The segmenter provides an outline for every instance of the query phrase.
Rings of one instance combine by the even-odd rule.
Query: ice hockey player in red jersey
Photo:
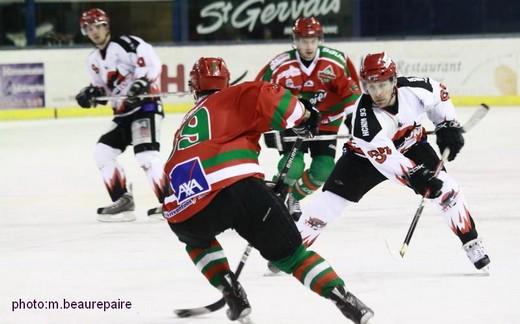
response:
[[[94,107],[99,103],[107,103],[96,101],[96,97],[118,95],[127,95],[126,99],[111,100],[114,116],[108,131],[100,137],[94,151],[94,157],[110,196],[114,204],[98,209],[98,221],[115,222],[132,221],[136,219],[133,212],[135,208],[133,197],[127,186],[125,174],[121,165],[117,162],[117,158],[129,145],[133,145],[136,161],[145,172],[159,203],[162,203],[164,187],[163,163],[159,155],[160,145],[160,125],[164,115],[159,98],[140,99],[139,95],[159,92],[159,78],[161,70],[161,62],[151,45],[138,37],[128,35],[117,37],[111,37],[109,16],[102,10],[95,8],[84,12],[80,19],[81,32],[94,44],[95,49],[88,57],[87,66],[90,76],[91,84],[80,91],[76,97],[78,104],[84,108]],[[150,210],[160,210],[160,208],[154,208]]]
[[[268,63],[257,76],[257,80],[262,80],[278,84],[290,90],[293,95],[309,100],[319,108],[322,118],[319,129],[321,134],[337,134],[347,108],[351,107],[360,94],[358,76],[355,68],[348,56],[338,50],[322,45],[323,37],[323,30],[319,21],[315,17],[297,19],[292,29],[293,33],[294,49],[280,54]],[[288,185],[291,192],[288,196],[287,204],[293,217],[298,218],[300,213],[299,201],[319,188],[329,176],[334,166],[336,150],[336,140],[324,141],[306,142],[298,153],[286,179]],[[266,134],[265,140],[268,147],[277,147],[284,154],[278,165],[279,170],[288,157],[289,144],[281,146],[283,136],[295,136],[290,129],[283,132]],[[309,168],[305,171],[304,154],[310,150],[312,161]]]
[[[422,123],[425,115],[436,125],[437,144],[441,152],[449,148],[448,160],[453,160],[464,145],[463,131],[456,119],[456,113],[446,87],[442,84],[429,78],[409,77],[397,77],[395,63],[384,53],[367,54],[363,59],[360,74],[364,93],[356,103],[352,125],[353,139],[347,143],[344,154],[337,162],[335,168],[319,194],[303,210],[303,214],[297,224],[305,243],[308,247],[317,237],[328,223],[341,215],[346,207],[354,205],[370,190],[378,184],[387,179],[398,184],[408,186],[418,194],[432,200],[453,232],[461,241],[469,259],[478,270],[488,266],[490,260],[478,234],[466,200],[456,181],[443,169],[436,177],[433,171],[440,160],[428,140]]]
[[[196,99],[195,105],[186,115],[173,140],[173,148],[164,169],[169,181],[169,191],[164,201],[164,214],[172,230],[186,246],[186,250],[194,263],[212,285],[221,291],[229,307],[227,314],[230,320],[240,319],[250,314],[251,308],[244,290],[231,270],[223,250],[215,236],[232,227],[268,260],[272,261],[277,267],[293,276],[316,293],[332,300],[345,316],[357,323],[367,323],[373,315],[373,311],[345,289],[344,282],[320,255],[305,248],[295,224],[281,200],[263,181],[264,176],[257,161],[260,148],[258,141],[263,132],[273,129],[279,130],[293,128],[297,134],[305,135],[316,130],[319,122],[319,112],[308,102],[300,101],[284,88],[267,82],[255,81],[229,87],[229,72],[222,58],[199,58],[190,72],[190,88]]]

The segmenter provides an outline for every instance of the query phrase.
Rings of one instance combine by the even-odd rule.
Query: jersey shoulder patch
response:
[[[132,53],[136,53],[137,51],[137,47],[139,46],[140,42],[135,38],[131,36],[125,35],[121,35],[123,36],[116,37],[111,41],[119,45],[127,52]]]
[[[421,88],[426,90],[430,92],[433,92],[433,88],[431,83],[430,82],[429,78],[417,77],[398,77],[397,80],[397,86],[398,88],[402,87]]]
[[[346,58],[343,52],[337,50],[329,47],[324,46],[320,46],[320,57],[331,59],[339,64],[344,68],[346,65]]]
[[[362,139],[367,142],[369,142],[380,132],[382,128],[373,110],[372,105],[372,100],[370,96],[364,93],[360,99],[359,98],[355,119],[353,125],[353,133],[354,137]]]
[[[287,61],[291,60],[292,54],[291,56],[291,51],[287,51],[278,55],[272,60],[270,61],[269,66],[271,70],[272,71],[273,71],[277,68],[283,63]]]

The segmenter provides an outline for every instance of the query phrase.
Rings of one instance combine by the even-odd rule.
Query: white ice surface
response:
[[[165,223],[149,223],[144,212],[156,204],[143,172],[136,166],[131,148],[121,156],[128,178],[133,182],[139,220],[133,223],[103,224],[95,221],[95,209],[110,202],[92,157],[92,146],[109,125],[109,118],[0,123],[0,323],[228,323],[224,310],[200,318],[178,319],[171,313],[174,308],[201,306],[217,300],[220,296],[194,267],[181,245]],[[495,108],[466,138],[466,144],[459,158],[447,166],[464,190],[477,226],[492,259],[490,277],[481,276],[468,261],[458,241],[431,205],[427,205],[404,260],[396,256],[420,198],[409,190],[385,182],[373,190],[356,207],[346,211],[343,218],[332,224],[312,247],[323,255],[345,280],[349,289],[376,311],[375,324],[520,324],[520,247],[519,182],[520,145],[518,139],[519,109]],[[291,276],[264,277],[265,263],[256,251],[252,253],[241,278],[253,308],[252,318],[255,323],[350,323],[330,302],[310,292]],[[58,301],[115,300],[119,299],[132,302],[131,310],[12,310],[12,301]],[[228,231],[219,237],[234,268],[246,243],[233,232]],[[166,158],[171,147],[171,137],[181,117],[177,115],[167,115],[163,125],[162,156]],[[278,154],[272,150],[264,150],[260,161],[269,176],[274,173]],[[465,121],[473,109],[459,109],[460,120]]]

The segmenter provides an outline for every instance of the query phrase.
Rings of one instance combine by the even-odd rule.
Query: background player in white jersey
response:
[[[461,190],[456,182],[444,169],[436,177],[433,171],[440,160],[428,142],[425,130],[421,123],[425,115],[436,125],[437,143],[441,152],[447,149],[451,150],[447,160],[453,160],[464,145],[461,126],[456,120],[455,109],[444,85],[428,78],[406,77],[397,77],[395,63],[384,53],[367,54],[362,61],[360,76],[365,93],[357,101],[353,117],[352,130],[353,139],[346,145],[344,154],[337,162],[321,193],[303,209],[303,214],[297,223],[305,244],[310,246],[328,223],[341,215],[346,207],[355,204],[373,187],[387,179],[398,184],[405,185],[429,199],[436,205],[454,234],[460,239],[469,258],[478,270],[485,267],[491,262],[479,237],[467,203]]]
[[[319,130],[321,134],[337,134],[347,107],[351,107],[360,94],[357,73],[350,59],[341,51],[322,45],[323,37],[323,30],[319,21],[313,17],[303,17],[296,20],[293,27],[293,33],[294,49],[285,52],[278,55],[265,66],[257,76],[257,80],[261,80],[276,83],[286,88],[299,97],[308,100],[319,108],[322,118]],[[288,196],[288,206],[293,217],[298,218],[300,214],[299,201],[319,188],[325,182],[333,168],[336,151],[336,140],[324,141],[306,142],[299,151],[288,174],[286,182],[289,186],[291,192]],[[281,143],[280,133],[270,133],[265,135],[265,140],[268,147],[276,147],[284,154],[277,167],[280,170],[288,156],[290,144],[281,146],[275,143]],[[304,152],[310,151],[312,161],[309,168],[305,171]],[[282,136],[294,136],[292,130],[282,132]]]
[[[107,95],[127,95],[126,99],[111,100],[114,116],[109,131],[102,135],[95,147],[94,157],[112,200],[114,204],[98,209],[98,220],[107,222],[130,221],[136,220],[133,212],[135,208],[132,193],[128,190],[125,174],[117,158],[129,145],[133,145],[136,161],[145,172],[159,202],[162,203],[164,187],[163,166],[159,153],[160,145],[160,123],[164,115],[159,98],[140,99],[138,95],[159,92],[158,82],[161,70],[161,62],[150,44],[135,36],[111,37],[109,16],[103,11],[96,8],[84,12],[79,20],[82,33],[89,38],[96,48],[88,57],[87,68],[90,74],[91,84],[80,91],[76,98],[79,105],[84,108],[91,108],[97,105],[96,97]]]

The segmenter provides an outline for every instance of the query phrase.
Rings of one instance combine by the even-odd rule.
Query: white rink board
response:
[[[445,82],[452,96],[518,96],[520,92],[520,38],[488,38],[482,39],[416,40],[394,41],[332,42],[324,44],[344,52],[351,57],[357,68],[363,55],[370,52],[385,51],[397,61],[399,73],[409,76],[427,76]],[[11,50],[0,52],[0,64],[44,62],[45,71],[46,107],[65,107],[76,106],[74,96],[81,88],[89,84],[87,69],[85,65],[87,55],[92,49],[77,49]],[[188,90],[187,81],[189,72],[195,61],[202,56],[219,56],[224,58],[230,68],[232,81],[246,71],[247,75],[244,80],[253,80],[263,66],[278,54],[292,48],[289,39],[285,44],[278,44],[195,46],[157,47],[157,51],[161,59],[168,69],[168,78],[178,77],[177,68],[181,66],[184,70],[183,80],[184,90]],[[189,102],[189,97],[169,97],[165,102]],[[164,91],[180,91],[176,85],[171,84]]]
[[[171,314],[174,308],[200,306],[216,301],[219,296],[192,264],[182,246],[165,223],[147,223],[144,210],[155,205],[153,195],[130,150],[121,157],[129,178],[133,184],[139,221],[126,224],[103,224],[95,221],[95,209],[109,201],[92,157],[93,145],[109,123],[109,118],[0,123],[0,146],[2,150],[0,180],[0,323],[149,323],[207,324],[230,323],[221,311],[196,319],[177,319]],[[419,201],[408,189],[385,183],[368,194],[357,207],[350,209],[317,240],[313,248],[324,256],[347,282],[347,287],[376,311],[375,324],[520,324],[520,280],[517,273],[520,266],[519,171],[520,148],[517,141],[517,122],[520,118],[520,109],[495,109],[466,136],[467,143],[458,159],[447,166],[464,190],[472,213],[492,259],[492,276],[480,277],[467,259],[457,240],[431,205],[427,205],[404,260],[394,258],[387,249],[386,242],[397,253]],[[253,251],[241,278],[253,307],[252,318],[256,324],[289,323],[309,324],[320,323],[349,323],[330,302],[311,293],[292,277],[263,277],[265,262]],[[63,300],[127,300],[132,302],[131,310],[27,310],[11,311],[12,300]],[[246,243],[229,230],[220,239],[234,269]],[[167,115],[162,130],[163,158],[167,157],[170,149],[171,137],[180,120],[181,115]],[[263,150],[260,161],[269,175],[273,174],[278,154],[272,150]],[[460,121],[465,121],[474,109],[460,109]]]

